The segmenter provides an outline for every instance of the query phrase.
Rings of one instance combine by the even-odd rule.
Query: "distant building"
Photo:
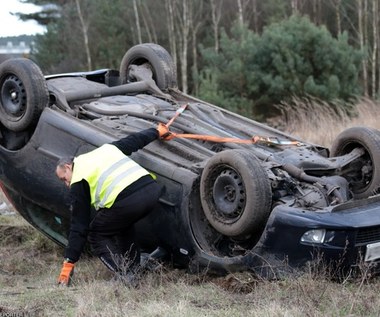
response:
[[[7,58],[22,57],[28,57],[30,53],[33,42],[33,36],[20,36],[18,37],[10,37],[0,38],[0,60],[3,60]]]

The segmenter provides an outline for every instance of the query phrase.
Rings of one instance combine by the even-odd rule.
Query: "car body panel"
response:
[[[52,75],[45,78],[51,102],[42,111],[37,124],[27,132],[16,133],[0,127],[3,134],[0,140],[0,177],[1,187],[20,214],[36,228],[60,245],[66,246],[70,220],[68,189],[54,174],[58,158],[76,156],[135,132],[169,121],[180,107],[187,105],[186,110],[169,126],[172,132],[184,134],[198,134],[251,140],[253,136],[262,136],[262,141],[250,144],[222,143],[180,138],[169,141],[156,140],[130,156],[155,175],[162,191],[157,208],[136,225],[139,242],[144,250],[151,251],[160,246],[168,252],[172,264],[196,271],[204,269],[216,272],[239,270],[251,270],[264,276],[271,275],[276,269],[299,268],[321,256],[327,263],[336,265],[347,273],[359,265],[369,251],[370,263],[375,269],[379,269],[376,243],[380,242],[380,195],[355,200],[349,190],[349,182],[344,179],[342,172],[347,168],[354,177],[361,176],[362,171],[352,170],[366,163],[365,173],[375,167],[366,157],[356,165],[349,164],[364,156],[362,146],[336,157],[329,157],[329,149],[300,139],[185,94],[173,87],[163,92],[151,88],[153,84],[139,81],[122,85],[117,71],[106,69],[92,72]],[[270,183],[272,206],[263,226],[244,236],[229,236],[218,232],[205,214],[205,205],[200,186],[210,159],[227,150],[238,151],[244,158],[251,157],[258,160]],[[301,238],[310,230],[324,230],[327,240],[320,243],[302,242]],[[230,221],[230,215],[220,212]]]

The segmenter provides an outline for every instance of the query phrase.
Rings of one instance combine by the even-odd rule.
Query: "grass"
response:
[[[222,277],[206,275],[191,275],[184,271],[165,267],[158,272],[150,273],[145,276],[137,289],[129,289],[111,275],[97,259],[84,257],[76,266],[73,286],[69,288],[57,286],[56,282],[61,266],[63,250],[32,228],[19,215],[0,215],[0,317],[9,315],[18,316],[139,316],[155,317],[164,316],[291,316],[379,316],[380,308],[380,299],[378,292],[380,281],[378,277],[369,278],[365,273],[360,278],[346,280],[339,284],[328,279],[324,271],[313,267],[295,277],[269,281],[260,279],[246,272],[232,274]],[[369,100],[362,100],[355,106],[356,114],[355,118],[350,118],[342,111],[331,111],[328,105],[315,101],[307,103],[297,99],[293,105],[283,109],[283,116],[280,121],[289,133],[295,134],[307,141],[329,146],[336,135],[349,126],[362,125],[380,128],[380,123],[375,122],[380,110],[379,104]],[[0,201],[5,200],[1,195]]]
[[[28,235],[23,242],[10,244],[0,242],[0,313],[22,313],[29,316],[176,316],[320,316],[377,316],[380,309],[380,299],[378,295],[380,282],[377,278],[352,280],[341,283],[333,283],[322,274],[306,272],[296,277],[275,281],[260,280],[248,273],[237,273],[222,277],[203,275],[190,275],[184,271],[162,267],[162,271],[147,274],[137,289],[129,289],[117,280],[112,280],[110,273],[96,259],[84,258],[77,264],[73,286],[69,288],[56,286],[56,280],[61,264],[61,250],[34,230],[30,230],[29,224],[17,225],[19,235]],[[44,240],[45,248],[39,249],[40,239]],[[7,216],[15,219],[19,216]],[[0,224],[4,220],[0,216]]]
[[[318,100],[308,99],[299,99],[295,98],[292,102],[282,104],[277,106],[280,110],[282,114],[280,117],[276,118],[275,125],[281,129],[292,135],[297,136],[303,140],[329,147],[338,134],[349,127],[358,126],[365,126],[380,129],[380,122],[378,119],[380,116],[380,103],[369,99],[363,98],[356,101],[352,106],[351,115],[348,115],[345,107],[338,102],[331,104]]]

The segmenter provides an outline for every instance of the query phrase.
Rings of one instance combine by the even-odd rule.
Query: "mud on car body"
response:
[[[220,143],[194,139],[176,138],[168,142],[156,141],[132,155],[133,159],[155,174],[163,189],[157,209],[137,225],[141,246],[149,252],[159,246],[167,251],[167,258],[175,265],[196,270],[206,269],[218,272],[249,270],[264,275],[285,267],[298,269],[311,261],[320,260],[339,269],[335,272],[349,272],[363,262],[377,271],[380,257],[380,197],[377,193],[380,183],[380,132],[367,127],[354,127],[346,130],[336,137],[331,149],[305,142],[282,132],[182,93],[177,87],[176,68],[168,52],[160,46],[148,43],[135,46],[127,51],[118,70],[105,69],[97,71],[44,76],[37,65],[28,59],[10,59],[0,64],[0,180],[4,191],[19,213],[36,228],[60,245],[66,245],[70,214],[68,207],[68,191],[54,175],[56,161],[62,156],[75,156],[136,131],[155,126],[160,122],[167,123],[184,104],[188,106],[169,127],[174,133],[208,135],[229,138],[250,139],[254,136],[261,136],[260,142],[245,144],[230,142]]]

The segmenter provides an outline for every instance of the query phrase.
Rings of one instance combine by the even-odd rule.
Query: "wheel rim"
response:
[[[246,202],[246,198],[244,185],[241,177],[235,170],[227,168],[222,170],[216,178],[213,187],[213,197],[214,207],[215,213],[219,220],[223,222],[228,223],[234,222],[240,218],[244,210]]]
[[[3,108],[6,113],[14,117],[18,117],[22,116],[25,111],[26,107],[26,93],[25,88],[21,80],[17,76],[13,75],[8,75],[5,79],[2,86],[1,93],[1,103]]]

